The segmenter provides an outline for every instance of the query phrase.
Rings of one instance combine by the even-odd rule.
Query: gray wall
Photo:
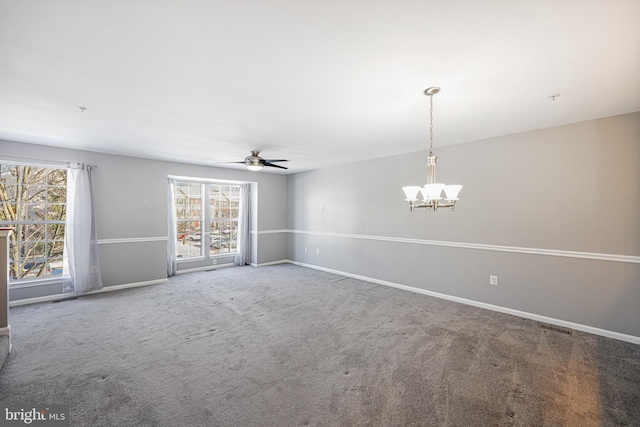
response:
[[[106,286],[158,280],[166,277],[165,257],[166,241],[108,243],[109,239],[166,238],[166,175],[188,176],[256,182],[257,189],[253,263],[264,264],[286,259],[449,295],[640,337],[640,220],[640,112],[441,148],[437,147],[439,177],[443,182],[464,184],[456,212],[409,212],[400,187],[425,183],[424,151],[286,176],[166,162],[48,147],[0,140],[0,157],[98,164],[95,176],[99,240],[102,274]],[[11,300],[60,292],[59,286],[12,289]],[[499,275],[499,287],[488,285],[488,275]],[[589,253],[601,254],[605,259],[589,259]],[[533,254],[530,250],[550,251],[549,255]]]
[[[640,186],[640,112],[440,148],[436,146],[439,181],[464,185],[456,211],[427,212],[420,210],[410,213],[400,188],[405,185],[422,185],[426,179],[425,151],[362,162],[349,165],[289,175],[287,181],[288,229],[287,257],[292,260],[324,268],[336,270],[625,334],[640,336]],[[613,256],[613,260],[591,259],[580,252],[631,256],[630,260]],[[517,252],[517,248],[550,250],[550,255]],[[489,274],[499,275],[499,287],[489,285]],[[455,246],[438,246],[443,242],[455,242]]]
[[[96,198],[96,211],[101,269],[104,285],[109,286],[152,281],[166,278],[166,240],[158,239],[167,237],[167,217],[166,200],[168,175],[255,182],[258,188],[255,210],[257,230],[286,229],[286,176],[268,173],[253,173],[243,170],[199,166],[43,146],[0,140],[0,158],[58,162],[79,162],[99,165],[94,174],[94,182]],[[276,242],[267,235],[257,234],[254,239],[254,262],[265,263],[283,259],[286,252],[286,238]],[[57,294],[62,290],[58,285],[11,289],[11,300]],[[149,239],[152,241],[136,241],[113,242],[113,240]],[[219,264],[232,260],[223,258]]]

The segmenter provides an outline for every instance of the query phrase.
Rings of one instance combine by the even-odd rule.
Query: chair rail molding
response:
[[[396,237],[329,232],[290,229],[285,231],[293,234],[297,234],[366,240],[387,241],[392,242],[423,245],[452,247],[479,250],[493,251],[564,257],[630,263],[640,264],[640,256],[602,253],[573,251],[556,249],[534,248],[472,243],[443,241]]]

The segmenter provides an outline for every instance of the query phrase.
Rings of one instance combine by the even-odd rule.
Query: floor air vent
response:
[[[568,335],[573,335],[574,331],[569,329],[566,329],[561,327],[545,324],[540,324],[541,328],[548,330],[557,332]]]

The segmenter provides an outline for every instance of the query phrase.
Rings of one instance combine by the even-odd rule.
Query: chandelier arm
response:
[[[448,208],[452,211],[455,209],[456,201],[448,202],[450,203],[435,201],[426,202],[419,204],[417,204],[411,200],[410,205],[410,210],[412,211],[418,208],[426,208],[429,210],[437,210],[437,208]]]

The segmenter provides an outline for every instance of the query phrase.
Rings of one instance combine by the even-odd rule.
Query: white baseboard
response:
[[[202,267],[180,270],[175,273],[177,275],[195,272],[204,271],[208,271],[217,269],[222,268],[238,266],[236,264],[232,263],[226,263],[224,264],[219,264]]]
[[[283,259],[284,260],[280,260],[262,263],[251,263],[250,265],[253,267],[260,267],[274,265],[289,263],[293,263],[293,262],[289,260]]]
[[[83,295],[90,295],[119,290],[134,288],[165,283],[169,280],[165,277],[164,279],[160,279],[148,281],[138,282],[131,283],[111,286],[103,287],[102,289],[89,292]]]
[[[635,344],[640,346],[640,337],[597,328],[590,326],[548,317],[500,306],[448,295],[396,283],[377,279],[304,263],[286,260],[286,262],[304,267],[336,274],[391,287],[452,301],[481,308],[503,313],[576,330],[606,337]]]
[[[64,293],[62,294],[57,294],[40,297],[28,298],[9,302],[9,307],[15,307],[25,305],[47,302],[58,301],[75,297],[75,294],[71,293]]]
[[[73,291],[68,293],[57,294],[40,297],[28,298],[9,302],[9,307],[15,307],[25,305],[47,302],[59,301],[67,299],[76,298],[77,296]],[[99,290],[89,292],[83,295],[90,295],[126,289],[165,283],[169,280],[165,278],[166,279],[161,279],[117,285],[105,287]]]

